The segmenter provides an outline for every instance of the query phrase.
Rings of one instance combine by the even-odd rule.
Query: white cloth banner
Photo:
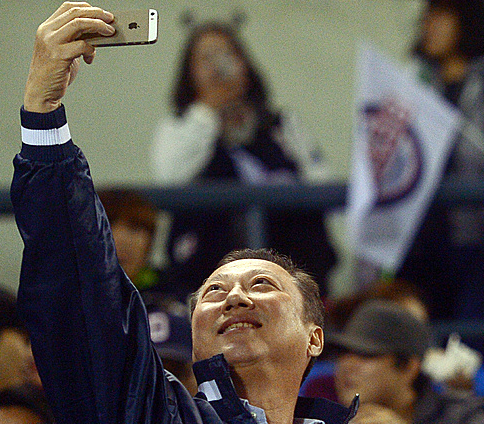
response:
[[[353,162],[349,186],[347,206],[350,236],[356,257],[384,270],[392,272],[398,270],[406,255],[421,224],[439,184],[452,147],[459,121],[459,113],[442,98],[427,87],[411,78],[409,73],[398,68],[367,44],[362,44],[359,51],[357,91],[355,113]]]

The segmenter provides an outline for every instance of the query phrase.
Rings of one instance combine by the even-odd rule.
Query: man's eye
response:
[[[267,284],[271,284],[271,283],[268,279],[264,278],[259,278],[255,279],[253,286],[254,285]]]
[[[219,299],[227,292],[222,284],[213,283],[206,287],[204,291],[203,290],[202,298],[206,297],[208,301],[209,300],[213,301],[217,299],[221,300]]]
[[[213,291],[221,290],[223,288],[218,284],[213,284],[209,286],[206,291],[207,293]]]

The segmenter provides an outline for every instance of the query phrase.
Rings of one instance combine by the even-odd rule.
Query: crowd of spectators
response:
[[[267,219],[267,244],[303,265],[315,278],[326,301],[328,345],[322,359],[337,366],[322,380],[308,378],[303,388],[306,394],[325,396],[347,405],[359,391],[362,405],[354,423],[481,423],[484,417],[484,401],[473,393],[478,368],[474,367],[470,373],[460,364],[441,382],[428,370],[441,366],[436,361],[426,367],[426,359],[440,347],[432,344],[432,325],[436,319],[484,319],[484,265],[484,209],[483,204],[446,206],[434,201],[395,280],[376,280],[364,289],[342,299],[332,299],[328,286],[328,278],[338,259],[321,210],[268,210]],[[235,29],[225,22],[207,22],[193,28],[182,53],[176,86],[173,91],[173,115],[160,119],[152,145],[153,182],[163,185],[184,185],[204,181],[227,181],[250,185],[320,183],[330,172],[331,164],[322,161],[321,147],[308,139],[294,115],[274,108],[264,80]],[[109,219],[118,259],[125,272],[143,296],[151,328],[152,341],[166,368],[194,394],[198,392],[192,371],[190,313],[186,304],[189,294],[196,290],[226,252],[247,246],[242,215],[232,210],[175,212],[172,216],[166,247],[155,244],[159,210],[137,191],[118,188],[98,192]],[[426,0],[412,57],[419,78],[434,89],[462,113],[462,121],[443,177],[479,179],[484,176],[484,3],[477,0]],[[54,423],[35,365],[27,332],[17,313],[15,295],[2,291],[0,295],[0,423]],[[154,249],[166,249],[169,261],[161,270],[150,261]],[[484,351],[484,337],[469,349],[479,365]]]

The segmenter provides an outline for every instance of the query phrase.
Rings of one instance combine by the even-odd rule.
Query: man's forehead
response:
[[[222,279],[224,280],[236,277],[250,277],[259,274],[268,274],[276,278],[284,280],[292,280],[291,275],[282,267],[270,261],[259,259],[240,259],[231,262],[220,267],[215,270],[206,281],[212,281],[215,279]]]

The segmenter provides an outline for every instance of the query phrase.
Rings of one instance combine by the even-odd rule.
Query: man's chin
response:
[[[254,362],[262,356],[257,350],[252,348],[249,343],[246,342],[242,343],[236,342],[217,347],[213,346],[210,350],[200,349],[195,348],[193,357],[195,362],[208,359],[219,354],[223,354],[225,360],[231,365],[250,363]]]
[[[256,352],[252,350],[245,348],[231,346],[228,348],[223,350],[222,352],[227,362],[232,366],[240,366],[252,364],[256,362],[260,359],[260,355]]]

